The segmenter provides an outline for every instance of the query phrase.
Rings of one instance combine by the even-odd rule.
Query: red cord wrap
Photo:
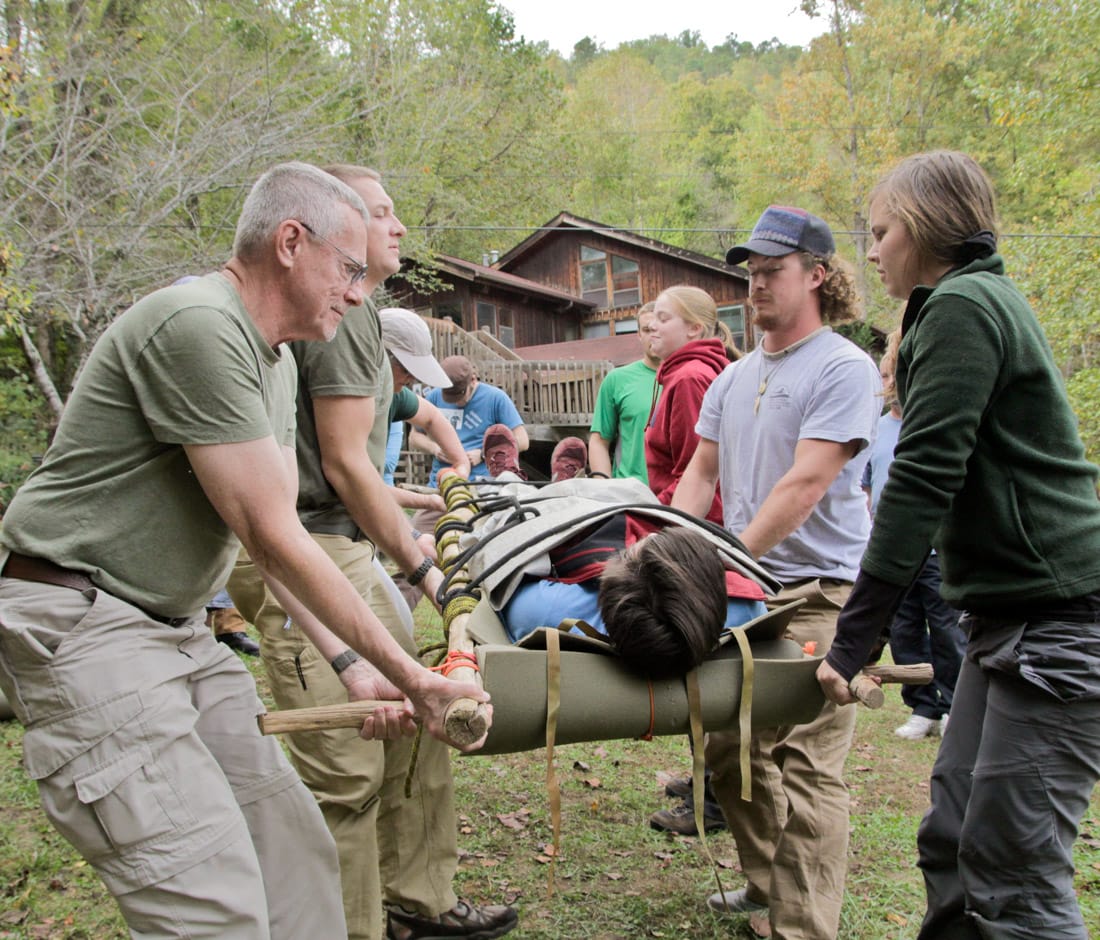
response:
[[[476,655],[471,652],[453,650],[448,653],[443,662],[436,666],[430,667],[432,671],[440,672],[444,677],[448,677],[452,671],[462,668],[469,668],[479,673],[479,665]]]

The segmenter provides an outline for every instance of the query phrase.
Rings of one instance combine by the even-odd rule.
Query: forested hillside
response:
[[[409,230],[408,252],[422,256],[435,249],[477,260],[489,249],[505,250],[562,209],[717,256],[772,201],[801,204],[823,215],[841,234],[841,252],[858,261],[866,246],[866,193],[880,171],[902,154],[935,147],[965,148],[987,166],[1000,190],[1009,267],[1032,296],[1063,368],[1095,458],[1100,400],[1096,324],[1100,293],[1100,57],[1100,6],[1078,0],[805,1],[829,27],[808,49],[739,43],[732,17],[729,42],[709,49],[691,32],[603,49],[584,39],[568,59],[515,37],[510,13],[488,0],[369,0],[365,2],[204,0],[6,0],[0,54],[0,305],[4,330],[5,415],[24,429],[58,412],[88,347],[114,316],[147,289],[218,264],[229,252],[236,213],[246,188],[266,166],[287,159],[365,163],[379,168]],[[866,282],[868,316],[886,326],[897,314],[874,283]],[[8,427],[4,446],[25,449]]]

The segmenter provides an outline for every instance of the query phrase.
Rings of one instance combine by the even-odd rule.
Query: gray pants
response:
[[[55,828],[95,867],[114,896],[134,938],[231,938],[235,940],[292,940],[346,936],[335,847],[314,801],[284,757],[276,740],[260,737],[255,718],[263,710],[250,675],[233,654],[215,640],[199,616],[178,627],[165,626],[103,591],[85,592],[8,578],[0,579],[0,683],[26,729],[23,742],[25,769],[38,785],[44,809]]]
[[[1083,940],[1088,938],[1074,892],[1072,850],[1080,822],[1100,773],[1100,624],[1050,622],[1006,623],[964,616],[962,623],[972,637],[956,688],[950,722],[932,773],[931,807],[921,824],[918,839],[920,862],[926,884],[929,905],[918,940]]]

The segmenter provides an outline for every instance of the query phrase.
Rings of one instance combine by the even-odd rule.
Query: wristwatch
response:
[[[433,560],[425,555],[419,567],[413,572],[407,576],[407,581],[410,586],[417,586],[434,566]]]
[[[330,664],[337,675],[341,674],[348,667],[355,662],[363,659],[357,652],[349,648],[334,658]]]

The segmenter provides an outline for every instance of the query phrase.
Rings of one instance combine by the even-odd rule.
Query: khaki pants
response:
[[[215,641],[201,616],[171,628],[101,590],[84,592],[7,578],[0,580],[0,682],[24,726],[24,766],[39,788],[43,807],[52,824],[98,872],[116,899],[133,937],[284,940],[343,936],[336,850],[315,803],[274,740],[260,736],[255,719],[263,710],[250,675],[232,652]]]
[[[751,748],[752,803],[740,800],[739,737],[736,732],[711,733],[706,741],[706,764],[713,770],[712,787],[734,836],[751,899],[767,904],[775,940],[834,940],[837,934],[845,882],[849,829],[849,793],[841,775],[855,728],[856,710],[827,703],[815,720],[806,724],[763,731],[753,737]],[[807,600],[788,628],[787,637],[801,644],[815,640],[817,655],[827,651],[835,634],[837,616],[852,587],[849,583],[810,581],[781,591],[773,601],[778,606],[802,597]]]
[[[382,899],[428,916],[438,915],[458,902],[451,885],[457,867],[457,835],[448,747],[425,734],[420,743],[411,799],[403,795],[411,755],[412,741],[364,742],[353,729],[285,735],[292,762],[319,804],[339,852],[344,906],[350,940],[376,940],[384,934]],[[346,703],[348,694],[336,674],[263,586],[255,568],[243,555],[229,581],[229,591],[242,614],[258,628],[263,659],[274,698],[280,709]],[[340,568],[410,656],[416,653],[393,594],[373,560],[372,544],[334,535],[312,536]]]

